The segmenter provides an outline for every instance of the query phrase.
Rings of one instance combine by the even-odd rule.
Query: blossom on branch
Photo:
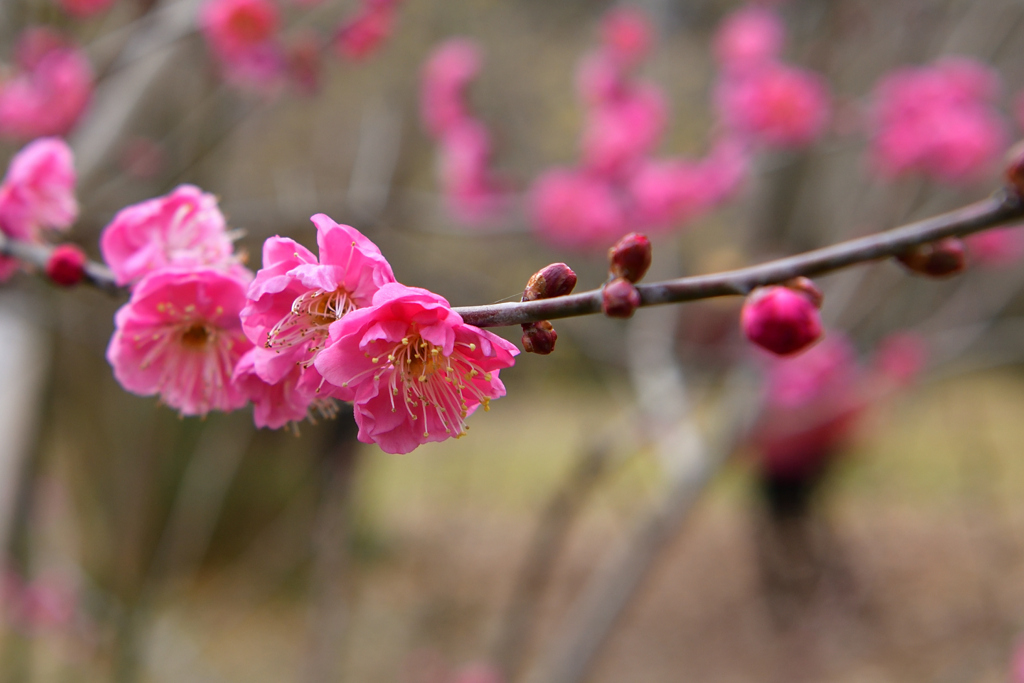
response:
[[[375,244],[354,228],[338,224],[323,213],[311,217],[316,226],[319,258],[303,246],[288,238],[272,237],[264,242],[262,266],[248,290],[248,300],[241,314],[243,329],[250,340],[258,346],[274,353],[255,356],[255,372],[267,383],[276,384],[284,379],[296,364],[312,370],[314,360],[326,342],[330,325],[355,309],[370,305],[374,294],[384,285],[395,281],[392,269]]]
[[[355,61],[364,59],[376,52],[393,31],[396,14],[397,0],[365,0],[356,15],[339,26],[335,36],[335,44],[338,54],[344,58]]]
[[[278,429],[290,423],[302,421],[308,417],[311,405],[324,406],[322,412],[333,414],[333,399],[320,399],[317,394],[318,386],[322,380],[314,370],[292,363],[281,363],[281,359],[273,351],[258,347],[253,347],[241,357],[234,369],[233,381],[253,404],[255,425],[260,428]],[[264,366],[278,364],[283,366],[284,371],[276,383],[267,382],[258,373],[257,366]]]
[[[119,383],[127,390],[138,395],[159,395],[162,401],[185,415],[204,415],[212,410],[230,411],[242,407],[248,397],[232,380],[235,368],[242,355],[252,347],[242,330],[239,314],[245,303],[245,291],[251,275],[241,269],[226,271],[210,268],[166,268],[150,274],[135,285],[129,302],[120,308],[115,317],[115,331],[107,350],[107,358]]]
[[[512,366],[519,349],[492,333],[464,323],[444,298],[423,289],[392,283],[379,288],[371,306],[353,311],[331,325],[329,342],[314,364],[326,380],[340,389],[339,398],[354,401],[359,441],[378,444],[386,453],[408,453],[421,444],[460,436],[467,430],[466,418],[482,405],[487,411],[490,400],[506,394],[498,370]]]
[[[25,140],[43,136],[67,134],[75,125],[91,100],[93,85],[93,73],[87,58],[81,50],[67,44],[61,36],[47,29],[35,28],[22,32],[15,50],[16,61],[14,74],[6,79],[0,78],[0,136]]]
[[[276,5],[270,0],[207,0],[201,11],[200,24],[207,41],[220,62],[225,78],[238,85],[264,90],[273,87],[286,68],[286,59],[277,41],[280,19]]]
[[[236,264],[231,237],[227,230],[225,218],[218,208],[216,197],[192,185],[181,185],[167,195],[128,206],[117,213],[111,223],[104,228],[100,241],[100,247],[105,261],[114,273],[118,284],[123,285],[135,282],[150,272],[169,266],[188,267],[207,266],[229,268]]]
[[[775,12],[765,7],[750,5],[731,13],[722,23],[714,36],[714,53],[722,67],[728,71],[743,71],[777,59],[783,45],[784,31],[781,20]]]

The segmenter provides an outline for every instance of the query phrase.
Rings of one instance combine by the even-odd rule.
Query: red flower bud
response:
[[[1010,149],[1006,156],[1007,163],[1005,171],[1005,177],[1011,190],[1020,197],[1024,197],[1024,142],[1019,142]]]
[[[605,285],[602,291],[602,310],[608,317],[623,318],[630,318],[641,303],[641,298],[639,292],[631,282],[624,278],[619,277]]]
[[[633,283],[638,282],[648,270],[652,259],[652,248],[650,240],[644,235],[636,233],[630,233],[619,240],[609,251],[610,273],[615,278],[623,278]]]
[[[577,275],[565,263],[555,263],[547,266],[534,274],[529,280],[522,296],[522,301],[528,301],[563,296],[571,293],[577,282]]]
[[[525,352],[534,353],[541,355],[546,355],[553,352],[558,335],[549,321],[543,321],[535,323],[522,325],[524,333],[522,337],[522,342]]]
[[[770,286],[754,290],[746,299],[741,314],[741,328],[750,341],[778,355],[791,355],[805,349],[822,336],[822,326],[817,307],[808,295],[783,286]]]
[[[912,272],[932,277],[944,277],[953,275],[964,270],[966,265],[965,255],[966,251],[963,243],[960,239],[951,237],[931,243],[916,246],[897,256],[897,260]]]
[[[84,268],[87,258],[85,254],[78,246],[70,244],[62,244],[54,248],[50,255],[45,267],[46,274],[53,282],[61,286],[70,287],[78,284],[86,277]]]

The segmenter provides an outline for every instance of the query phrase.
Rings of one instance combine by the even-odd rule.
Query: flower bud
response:
[[[608,252],[611,276],[615,278],[623,278],[632,283],[638,282],[648,270],[652,259],[652,248],[650,240],[644,235],[636,233],[630,233],[619,240]]]
[[[68,244],[62,244],[53,249],[45,266],[45,272],[50,279],[59,286],[71,287],[80,283],[85,277],[84,267],[87,260],[85,253],[76,245]]]
[[[741,328],[750,341],[780,356],[792,355],[806,348],[822,336],[822,326],[817,307],[807,294],[782,286],[771,286],[756,289],[746,298],[741,314]]]
[[[522,343],[525,351],[529,353],[535,353],[541,355],[547,355],[553,352],[558,335],[549,321],[542,321],[535,323],[522,325],[523,330]]]
[[[1019,197],[1024,197],[1024,140],[1013,146],[1006,155],[1006,160],[1005,177],[1011,190]]]
[[[639,292],[633,284],[625,278],[619,277],[606,284],[602,291],[602,309],[605,315],[616,318],[630,318],[641,303],[641,298]]]
[[[799,276],[783,283],[784,286],[800,293],[804,295],[813,303],[816,308],[820,309],[824,300],[824,295],[814,282],[808,278],[803,276]]]
[[[916,246],[897,256],[897,260],[912,272],[932,277],[944,277],[953,275],[965,270],[965,246],[959,238],[950,237],[931,243]]]
[[[577,275],[565,263],[555,263],[547,266],[531,276],[523,293],[522,301],[528,301],[563,296],[571,293],[577,282]]]

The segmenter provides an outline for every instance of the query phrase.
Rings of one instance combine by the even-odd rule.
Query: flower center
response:
[[[322,349],[329,332],[329,325],[357,307],[345,289],[339,288],[330,292],[319,290],[307,292],[295,299],[289,312],[269,332],[266,347],[274,350],[281,351],[300,345],[308,345],[308,357],[302,362],[305,367],[311,365],[317,352]]]
[[[209,331],[206,326],[201,323],[194,323],[181,334],[181,342],[186,348],[193,349],[201,349],[206,346],[211,336]]]

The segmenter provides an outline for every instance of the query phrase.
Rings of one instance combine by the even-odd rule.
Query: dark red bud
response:
[[[546,355],[553,352],[557,338],[557,333],[549,321],[542,321],[535,323],[522,325],[523,329],[522,343],[525,351],[529,353],[535,353],[541,355]]]
[[[602,309],[605,315],[616,318],[630,318],[641,303],[640,293],[630,281],[620,277],[613,280],[605,285],[602,291]]]
[[[966,249],[961,239],[950,237],[931,243],[916,246],[897,256],[897,260],[912,272],[932,277],[947,277],[958,273],[964,270],[966,266]]]
[[[70,244],[63,244],[54,248],[50,255],[45,267],[46,274],[53,282],[61,286],[70,287],[79,284],[85,277],[84,267],[87,261],[85,253],[77,246]]]
[[[611,276],[615,278],[623,278],[632,283],[639,282],[646,272],[651,264],[652,256],[652,248],[650,240],[644,235],[636,233],[630,233],[619,240],[608,252]]]
[[[1024,140],[1013,146],[1006,155],[1006,163],[1005,176],[1010,189],[1020,197],[1024,197]]]
[[[756,289],[746,298],[741,313],[740,322],[744,333],[750,341],[778,355],[792,355],[804,349],[819,339],[822,333],[822,325],[817,307],[805,294],[783,286],[770,286]]]
[[[805,276],[800,276],[782,283],[784,286],[805,296],[813,303],[816,308],[820,309],[824,301],[824,295],[814,282]]]
[[[531,276],[523,293],[522,301],[527,301],[550,298],[567,295],[572,292],[577,282],[577,275],[565,263],[555,263],[547,266]]]

